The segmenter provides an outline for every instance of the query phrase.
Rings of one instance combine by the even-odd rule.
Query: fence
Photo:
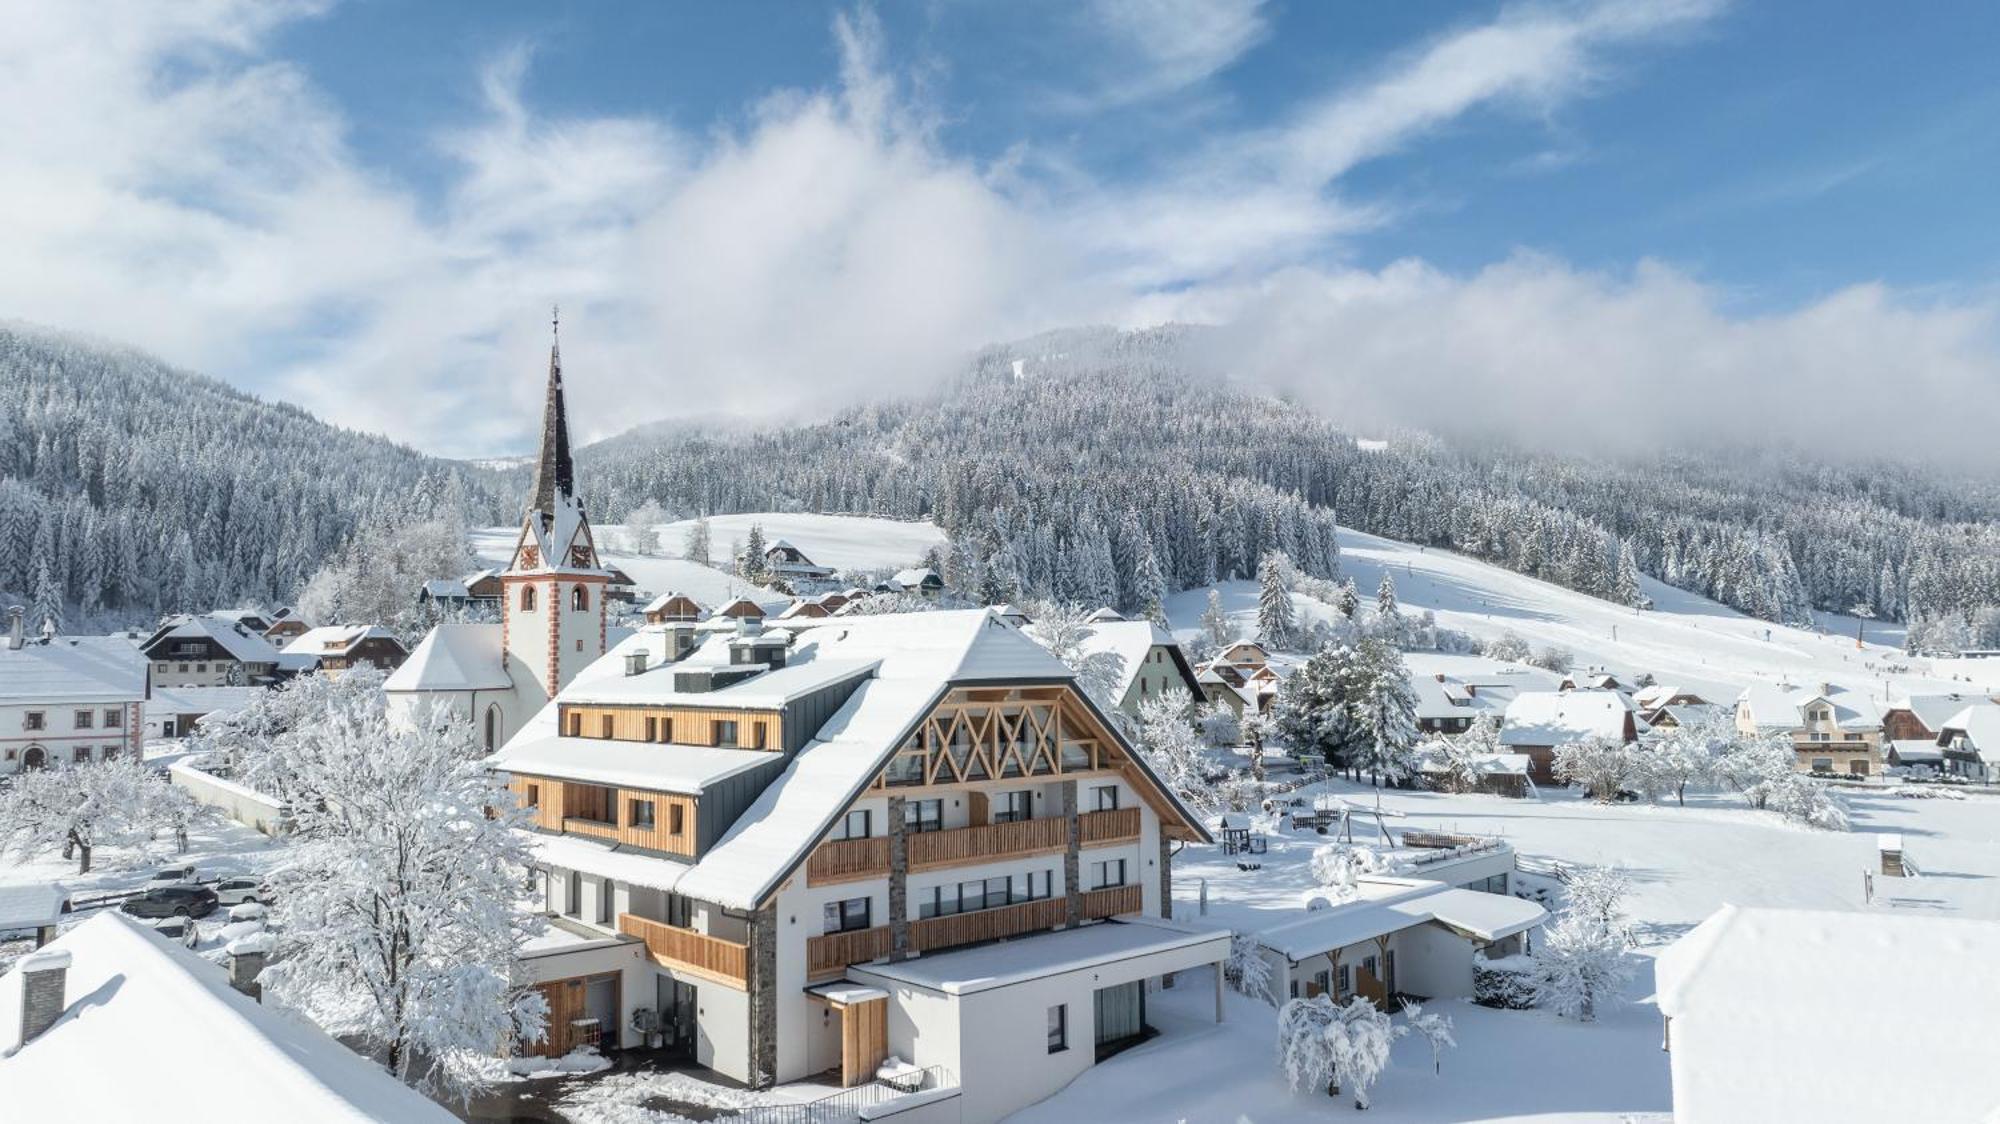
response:
[[[177,762],[168,767],[172,783],[186,790],[200,802],[220,809],[233,820],[271,836],[282,835],[291,828],[290,805],[242,785],[203,771],[196,766],[206,759],[198,757],[191,760]]]
[[[745,1124],[849,1124],[860,1119],[863,1109],[915,1093],[934,1091],[955,1085],[951,1071],[941,1066],[927,1066],[892,1084],[880,1081],[847,1089],[817,1100],[796,1104],[761,1106],[745,1109],[740,1115],[726,1118],[732,1124],[739,1121]]]

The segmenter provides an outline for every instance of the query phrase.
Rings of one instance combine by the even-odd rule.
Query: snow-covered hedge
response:
[[[1475,955],[1473,963],[1474,981],[1474,1000],[1478,1005],[1503,1009],[1527,1009],[1534,1006],[1536,997],[1535,962],[1531,956],[1517,955],[1490,960],[1480,955]]]

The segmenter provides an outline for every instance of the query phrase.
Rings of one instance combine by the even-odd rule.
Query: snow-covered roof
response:
[[[436,626],[401,665],[384,682],[385,692],[500,690],[513,686],[502,660],[503,627],[500,623],[446,623]]]
[[[1123,700],[1139,677],[1153,648],[1163,646],[1169,649],[1173,659],[1183,675],[1200,683],[1169,632],[1149,620],[1130,621],[1119,618],[1090,624],[1080,646],[1086,656],[1103,652],[1115,655],[1122,661],[1120,675],[1112,693],[1113,700]],[[1040,626],[1031,624],[1022,631],[1039,642],[1041,638]]]
[[[1527,755],[1516,753],[1482,753],[1469,756],[1468,760],[1475,770],[1482,775],[1528,775],[1531,760]],[[1427,755],[1419,760],[1419,768],[1427,772],[1443,772],[1448,767],[1439,755]]]
[[[543,732],[535,736],[515,737],[485,761],[493,768],[521,774],[557,777],[578,781],[698,796],[704,788],[728,777],[780,759],[770,751],[562,736]]]
[[[243,663],[276,664],[280,661],[278,650],[260,634],[249,631],[239,622],[212,615],[181,615],[166,622],[145,645],[148,650],[162,641],[209,639],[219,645],[234,659]]]
[[[850,969],[853,974],[911,985],[951,995],[970,994],[1059,973],[1078,971],[1136,957],[1185,950],[1221,960],[1228,956],[1232,934],[1225,928],[1197,928],[1154,918],[1129,918],[1039,935],[1032,940],[1006,941]]]
[[[431,579],[422,584],[422,593],[435,599],[467,599],[470,595],[466,583],[455,579]]]
[[[0,639],[0,701],[29,703],[106,702],[136,701],[145,698],[148,663],[134,646],[120,637],[58,636],[49,641],[29,640],[16,650]]]
[[[1511,746],[1556,746],[1597,735],[1623,739],[1629,712],[1627,700],[1615,691],[1575,690],[1567,692],[1523,692],[1507,704],[1500,734],[1500,744]]]
[[[1938,744],[1942,746],[1954,745],[1961,735],[1968,747],[1984,756],[2000,759],[2000,706],[1989,701],[1967,706],[1943,721],[1939,728]]]
[[[1713,717],[1727,715],[1727,709],[1717,704],[1698,703],[1694,704],[1671,704],[1658,708],[1652,717],[1657,720],[1663,716],[1671,719],[1673,724],[1683,727],[1694,725]]]
[[[0,1103],[9,1119],[84,1120],[146,1120],[183,1115],[169,1103],[176,1090],[214,1091],[227,1100],[226,1114],[239,1119],[329,1122],[453,1122],[456,1117],[303,1019],[260,1004],[230,988],[224,970],[113,911],[102,911],[47,947],[68,954],[64,1014],[42,1035],[20,1044],[20,1019],[0,1018]],[[0,1011],[18,1012],[23,976],[19,966],[0,979]]]
[[[1364,876],[1356,881],[1361,898],[1308,913],[1298,919],[1268,928],[1258,935],[1259,943],[1295,961],[1427,923],[1438,923],[1483,943],[1501,939],[1540,925],[1549,915],[1543,907],[1525,899],[1453,887],[1420,879]]]
[[[1448,679],[1442,682],[1432,675],[1413,673],[1408,677],[1416,703],[1416,717],[1421,720],[1431,720],[1455,718],[1471,718],[1483,713],[1502,710],[1505,704],[1484,695],[1467,692],[1463,684]]]
[[[283,654],[290,656],[308,656],[316,659],[327,655],[345,655],[365,640],[385,639],[401,645],[395,634],[385,627],[373,625],[330,625],[312,628],[296,637],[284,647]]]
[[[540,863],[597,877],[604,877],[653,889],[671,890],[677,881],[689,868],[687,864],[649,854],[622,850],[618,847],[581,836],[524,832],[535,860]]]
[[[933,569],[926,567],[915,567],[897,571],[890,580],[891,585],[900,589],[907,589],[921,586],[927,581],[941,580]]]
[[[1942,723],[1968,706],[1991,702],[1987,697],[1979,694],[1954,692],[1942,694],[1912,695],[1899,704],[1891,703],[1892,708],[1898,706],[1909,710],[1928,730],[1935,732],[1942,728]]]
[[[1671,1019],[1669,1039],[1675,1118],[1693,1121],[1990,1121],[2000,1109],[2000,1088],[1976,1075],[1991,1072],[1993,1042],[2000,1037],[2000,973],[1992,969],[1992,950],[2000,947],[2000,922],[1917,914],[1748,908],[1726,905],[1659,955],[1655,968],[1659,1009]],[[1858,990],[1828,984],[1851,976],[1856,965],[1871,965],[1871,986]]]
[[[1943,761],[1943,749],[1935,742],[1928,739],[1896,739],[1889,743],[1890,749],[1899,763],[1934,763]]]
[[[610,650],[618,659],[617,664],[594,664],[562,691],[561,702],[587,704],[680,704],[724,708],[775,709],[812,692],[872,672],[879,660],[821,655],[818,649],[797,660],[788,653],[786,666],[763,671],[742,681],[703,691],[679,692],[674,685],[678,672],[732,667],[728,649],[740,641],[757,642],[768,638],[781,644],[790,633],[773,629],[755,637],[741,637],[733,630],[708,636],[691,654],[674,663],[655,658],[644,673],[625,675],[623,656],[643,649],[658,657],[658,632],[644,633]],[[796,618],[793,624],[818,623]]]
[[[151,713],[188,714],[200,714],[231,713],[245,709],[269,689],[256,686],[212,686],[208,687],[189,687],[155,688],[145,710]]]
[[[60,882],[0,884],[0,932],[18,928],[23,929],[55,924],[61,917],[71,898],[68,889]]]
[[[1884,703],[1859,692],[1833,684],[1822,684],[1806,687],[1787,684],[1758,683],[1746,688],[1738,697],[1739,706],[1747,704],[1752,720],[1760,730],[1771,731],[1791,730],[1805,725],[1805,709],[1810,704],[1823,700],[1832,707],[1837,728],[1848,730],[1867,730],[1880,729]]]
[[[679,591],[669,591],[656,597],[644,607],[643,611],[647,613],[659,613],[675,600],[684,599],[692,606],[697,618],[705,616],[707,611],[695,597]]]
[[[574,496],[557,494],[550,512],[531,510],[524,521],[522,532],[533,540],[539,555],[536,566],[522,568],[530,572],[609,573],[603,569],[576,565],[572,561],[574,548],[590,543],[588,524],[581,501]]]

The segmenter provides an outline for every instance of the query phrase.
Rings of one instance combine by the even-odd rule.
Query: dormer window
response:
[[[580,584],[571,589],[570,606],[573,611],[588,611],[590,606],[589,601],[589,594],[587,588]]]
[[[522,612],[533,612],[536,608],[536,589],[532,586],[524,585],[521,590],[519,601],[519,606]]]

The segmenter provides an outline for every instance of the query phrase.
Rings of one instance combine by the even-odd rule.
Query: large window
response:
[[[872,813],[865,809],[848,810],[837,828],[833,837],[837,840],[860,839],[869,837],[872,833]]]
[[[628,803],[627,816],[627,825],[633,828],[651,830],[656,826],[656,813],[655,802],[650,799],[630,799]]]
[[[1100,989],[1094,993],[1095,1039],[1099,1049],[1132,1043],[1143,1037],[1145,1029],[1145,981],[1133,981],[1128,983]]]
[[[87,709],[81,709],[74,712],[74,729],[93,729],[95,716],[94,711]]]
[[[904,805],[904,817],[906,830],[921,833],[942,830],[942,799],[906,801]]]
[[[1068,1045],[1067,1026],[1067,1005],[1056,1005],[1047,1008],[1047,1052],[1053,1054],[1066,1050]]]
[[[713,724],[713,744],[716,746],[733,747],[737,745],[737,722],[733,720],[716,720]]]
[[[46,729],[46,720],[43,712],[33,711],[25,713],[23,721],[23,729],[27,731],[40,731]]]
[[[824,903],[823,932],[830,933],[863,930],[871,927],[871,900],[865,897]]]
[[[993,823],[1005,823],[1022,821],[1032,819],[1032,792],[1028,790],[1016,790],[998,794],[995,798],[992,817]]]
[[[1116,811],[1119,806],[1119,791],[1117,785],[1101,785],[1093,787],[1093,810],[1098,811]]]
[[[1052,897],[1053,872],[1044,870],[1018,875],[1001,876],[933,887],[915,893],[919,918],[929,918],[1003,907]]]
[[[1092,864],[1094,879],[1093,889],[1102,889],[1119,887],[1126,884],[1126,859],[1116,859],[1096,862]]]

